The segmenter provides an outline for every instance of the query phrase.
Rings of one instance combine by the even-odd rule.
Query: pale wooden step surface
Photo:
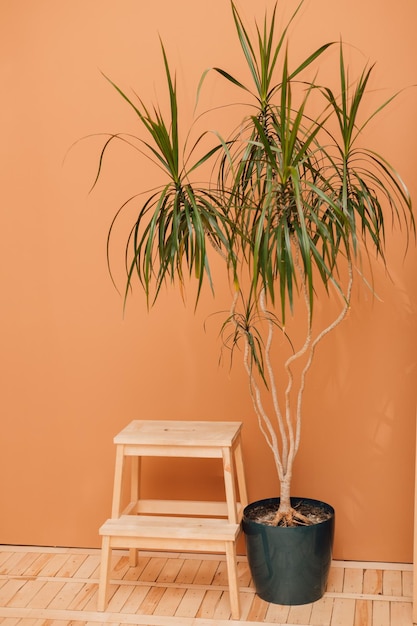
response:
[[[307,626],[412,626],[412,565],[335,562],[332,567],[326,595],[314,604],[297,607],[287,607],[265,603],[254,593],[245,557],[239,557],[238,566],[242,615],[241,620],[231,620],[228,594],[226,562],[223,555],[211,555],[155,552],[143,552],[136,567],[129,568],[129,556],[127,551],[116,551],[112,557],[111,596],[107,612],[99,613],[96,609],[100,554],[100,550],[0,546],[0,625],[5,626],[96,626],[102,624],[113,626],[125,625],[158,626],[223,626],[227,624]]]
[[[99,530],[99,534],[133,538],[139,537],[138,542],[142,539],[150,538],[162,540],[169,536],[173,541],[185,539],[200,541],[203,549],[206,541],[235,541],[239,533],[239,524],[231,524],[227,520],[192,518],[184,517],[145,515],[147,516],[129,515],[123,515],[119,518],[107,520]]]

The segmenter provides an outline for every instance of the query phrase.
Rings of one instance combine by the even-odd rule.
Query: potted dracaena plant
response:
[[[197,278],[197,301],[205,280],[211,284],[210,257],[217,251],[231,284],[231,307],[221,328],[224,341],[234,356],[236,346],[241,346],[255,416],[275,460],[281,496],[250,504],[244,512],[243,525],[246,534],[248,559],[258,594],[265,600],[285,604],[301,604],[317,600],[324,592],[331,559],[335,510],[324,502],[291,497],[291,477],[301,435],[302,402],[306,379],[318,344],[344,320],[351,304],[352,285],[355,277],[354,269],[365,252],[384,261],[384,238],[386,221],[405,225],[408,234],[414,227],[409,194],[401,179],[385,158],[361,145],[362,130],[391,99],[363,118],[362,109],[373,67],[366,67],[352,84],[345,64],[342,44],[337,44],[338,87],[320,84],[314,67],[333,44],[325,43],[292,69],[288,51],[288,29],[305,0],[301,1],[282,32],[276,32],[276,7],[251,38],[233,1],[231,7],[238,40],[249,70],[250,86],[221,68],[211,68],[249,100],[244,115],[237,120],[236,129],[225,137],[203,130],[183,158],[176,86],[163,45],[162,51],[170,102],[170,116],[167,121],[159,107],[147,108],[142,99],[130,97],[113,82],[109,81],[132,108],[145,135],[110,135],[102,150],[96,180],[100,177],[104,155],[113,141],[121,140],[148,155],[163,172],[163,186],[150,192],[140,206],[126,243],[126,296],[136,275],[145,291],[148,303],[155,301],[164,282],[179,283],[182,289],[188,274]],[[288,322],[294,318],[306,331],[299,346],[288,340],[290,354],[282,359],[287,382],[278,388],[276,365],[280,355],[274,352],[273,337],[287,336]],[[312,322],[315,299],[330,303],[335,297],[340,306],[335,316],[319,331]],[[207,185],[194,182],[212,160],[215,173]],[[199,94],[208,72],[204,73],[197,90]],[[214,145],[201,149],[212,136]]]

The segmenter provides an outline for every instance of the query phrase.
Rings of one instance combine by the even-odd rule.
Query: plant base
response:
[[[325,521],[308,526],[286,527],[269,526],[249,519],[250,511],[259,506],[277,508],[280,498],[272,498],[251,503],[245,508],[242,523],[246,541],[247,556],[257,594],[265,601],[277,604],[296,605],[311,603],[321,598],[324,594],[331,563],[334,533],[335,513],[331,506],[321,501],[302,498],[291,498],[291,505],[296,508],[302,502],[325,509],[329,516]]]

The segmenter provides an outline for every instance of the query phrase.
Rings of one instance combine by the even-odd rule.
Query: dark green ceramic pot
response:
[[[334,509],[329,505],[320,501],[304,498],[291,498],[292,506],[296,507],[301,501],[324,509],[330,516],[324,521],[310,526],[288,527],[275,527],[256,522],[250,519],[250,511],[259,506],[279,505],[279,498],[271,498],[249,504],[244,511],[242,523],[246,541],[247,557],[257,594],[267,602],[286,605],[297,605],[311,603],[321,598],[324,593],[331,564],[335,519]]]

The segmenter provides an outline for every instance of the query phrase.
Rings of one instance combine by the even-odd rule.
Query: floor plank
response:
[[[211,585],[216,572],[218,566],[218,562],[210,560],[208,561],[202,561],[196,573],[193,583],[201,585]]]
[[[36,595],[37,595],[41,592],[42,588],[45,584],[45,581],[41,580],[33,579],[34,580],[29,580],[24,583],[11,599],[8,605],[16,608],[28,606],[32,601]]]
[[[140,555],[138,562],[136,566],[129,567],[124,576],[124,580],[129,581],[136,581],[140,578],[143,571],[148,564],[151,558]]]
[[[334,602],[331,622],[331,626],[354,626],[355,610],[355,600],[348,598],[335,598]]]
[[[185,589],[181,588],[170,587],[165,589],[154,611],[154,614],[160,616],[174,616],[180,604],[185,593]]]
[[[115,613],[122,612],[124,607],[135,588],[131,586],[127,585],[122,585],[118,587],[108,603],[107,611],[111,613]]]
[[[343,568],[331,568],[328,579],[327,591],[332,592],[342,592],[345,569]]]
[[[69,582],[64,584],[57,594],[52,600],[48,606],[48,608],[53,609],[67,609],[76,595],[77,595],[82,588],[83,584],[79,582],[73,581],[75,582]]]
[[[383,572],[383,591],[384,595],[401,596],[402,592],[402,584],[401,571],[395,570],[389,570]]]
[[[141,586],[139,587],[134,587],[132,593],[128,597],[125,603],[122,608],[122,612],[126,614],[136,613],[138,609],[141,605],[151,588],[150,586]]]
[[[332,614],[333,610],[334,598],[324,596],[313,604],[309,625],[314,626],[330,626],[331,622]]]
[[[390,620],[390,603],[385,601],[377,600],[373,602],[373,619],[372,626],[391,626]],[[393,621],[392,626],[396,626]]]
[[[413,593],[413,572],[411,571],[402,571],[402,595],[406,597],[412,597]]]
[[[412,626],[412,569],[411,565],[337,562],[332,565],[327,591],[323,598],[312,604],[297,606],[285,606],[270,604],[260,599],[255,592],[246,559],[238,557],[238,573],[240,590],[241,620],[231,620],[226,560],[223,555],[181,554],[142,552],[136,567],[130,567],[128,551],[114,551],[112,558],[110,597],[107,609],[104,613],[97,612],[97,595],[100,560],[100,551],[94,550],[0,546],[0,626],[224,626],[228,625],[265,626],[275,624],[293,626]]]
[[[360,599],[357,599],[355,605],[354,626],[373,626],[372,615],[372,602]]]
[[[0,589],[0,606],[8,606],[13,599],[13,598],[25,584],[25,580],[17,578],[10,578]]]
[[[48,607],[52,601],[52,600],[60,591],[64,585],[64,581],[59,581],[51,580],[45,582],[38,594],[30,601],[30,607],[33,609],[40,609]]]
[[[56,575],[58,577],[66,577],[66,578],[74,576],[75,572],[77,572],[85,560],[87,555],[77,554],[73,554],[67,559],[61,568]]]
[[[197,559],[185,559],[180,569],[176,579],[176,582],[180,584],[191,584],[194,580],[201,565],[201,561]]]
[[[197,617],[208,619],[214,619],[215,611],[218,604],[222,595],[222,591],[218,589],[209,589],[205,594],[203,600],[197,613]]]
[[[353,593],[358,594],[362,593],[363,587],[363,575],[364,573],[362,569],[344,569],[343,586],[343,593]]]
[[[303,605],[295,606],[290,607],[288,615],[288,622],[292,624],[310,624],[310,619],[312,611],[312,604],[307,604]]]
[[[230,606],[229,591],[224,591],[221,595],[219,601],[216,606],[213,618],[216,620],[229,620],[231,615]]]
[[[157,579],[158,583],[165,583],[174,582],[177,578],[182,568],[184,563],[184,559],[168,559],[165,564],[161,570],[159,575]]]
[[[157,607],[164,593],[164,588],[160,587],[150,587],[148,592],[139,607],[137,613],[148,615],[152,615]]]
[[[198,612],[202,603],[205,591],[201,589],[191,589],[187,589],[175,613],[176,616],[181,617],[194,617]]]
[[[261,599],[259,596],[255,595],[249,611],[247,619],[252,622],[261,622],[261,623],[265,621],[266,614],[268,607],[268,603]]]
[[[383,585],[382,587],[383,571],[371,568],[369,569],[365,569],[364,573],[363,586],[363,593],[366,594],[378,595],[382,594]]]

